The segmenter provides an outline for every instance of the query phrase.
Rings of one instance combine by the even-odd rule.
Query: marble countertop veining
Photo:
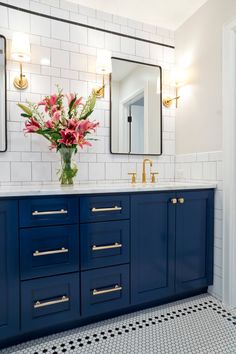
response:
[[[80,195],[93,194],[116,193],[140,192],[163,191],[185,190],[206,189],[214,189],[217,187],[217,183],[209,182],[195,183],[191,182],[174,182],[158,183],[153,184],[148,184],[144,185],[140,183],[133,185],[130,183],[126,183],[122,184],[118,183],[110,184],[79,184],[72,186],[68,186],[62,187],[58,184],[50,185],[45,185],[13,186],[0,186],[0,197],[11,197],[34,196],[61,195]]]

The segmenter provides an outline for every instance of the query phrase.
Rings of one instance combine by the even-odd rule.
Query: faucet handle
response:
[[[156,181],[155,175],[158,175],[160,173],[156,172],[151,172],[151,183],[155,183]]]
[[[131,172],[127,174],[132,176],[131,183],[134,184],[136,183],[136,172]]]

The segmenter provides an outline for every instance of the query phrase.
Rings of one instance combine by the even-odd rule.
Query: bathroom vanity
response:
[[[65,329],[154,305],[207,291],[207,286],[213,283],[213,235],[214,213],[214,184],[193,185],[172,183],[172,184],[141,187],[128,185],[94,186],[80,186],[72,188],[63,188],[43,187],[40,191],[33,188],[24,188],[0,189],[0,345],[4,345]]]

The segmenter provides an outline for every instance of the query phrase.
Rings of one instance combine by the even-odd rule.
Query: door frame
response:
[[[223,302],[229,306],[236,307],[236,228],[236,182],[236,118],[236,104],[235,100],[236,94],[236,19],[235,19],[223,27],[223,61],[222,74],[223,88],[222,92],[223,96],[222,109],[223,107]]]

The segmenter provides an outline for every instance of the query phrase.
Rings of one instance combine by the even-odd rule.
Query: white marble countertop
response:
[[[121,183],[107,184],[79,184],[72,186],[68,186],[62,187],[58,184],[50,185],[45,185],[13,186],[0,186],[0,197],[10,197],[33,196],[60,195],[76,195],[93,194],[116,193],[138,192],[161,191],[187,190],[206,189],[214,189],[217,187],[217,183],[186,183],[174,182],[158,183],[153,184],[148,184],[144,185],[140,183],[133,185],[131,183],[119,184]]]

